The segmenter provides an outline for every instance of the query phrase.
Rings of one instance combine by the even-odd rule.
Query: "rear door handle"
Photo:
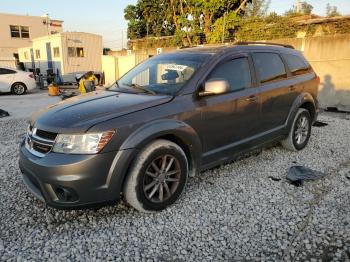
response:
[[[296,88],[296,86],[292,85],[290,87],[289,85],[289,90],[292,91],[294,91]]]
[[[256,102],[257,100],[257,96],[256,95],[253,95],[249,96],[247,99],[246,97],[246,101],[251,102]]]

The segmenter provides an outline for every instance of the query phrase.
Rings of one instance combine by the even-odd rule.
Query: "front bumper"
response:
[[[20,146],[20,153],[19,166],[21,170],[24,182],[30,191],[39,199],[45,202],[50,206],[63,209],[68,208],[73,209],[77,209],[102,205],[110,203],[116,203],[119,199],[127,169],[133,158],[136,153],[136,149],[130,149],[92,155],[70,155],[50,152],[45,156],[41,158],[33,155],[27,150],[22,142]]]

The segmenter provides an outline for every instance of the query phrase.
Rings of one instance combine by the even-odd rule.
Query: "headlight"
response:
[[[74,154],[94,154],[100,152],[110,140],[115,132],[116,131],[106,131],[108,132],[98,133],[76,134],[61,134],[57,135],[55,143],[53,148],[53,152],[61,153]]]

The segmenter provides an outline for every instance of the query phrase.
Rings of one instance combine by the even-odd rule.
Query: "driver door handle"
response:
[[[290,87],[289,85],[289,90],[292,91],[294,91],[296,88],[296,86],[292,85]]]
[[[256,102],[257,100],[257,96],[256,95],[253,95],[249,96],[247,99],[246,97],[246,101],[251,102]]]

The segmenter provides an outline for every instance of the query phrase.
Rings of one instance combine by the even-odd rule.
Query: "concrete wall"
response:
[[[62,25],[62,21],[52,21],[52,25],[48,26],[42,22],[48,18],[44,17],[31,16],[23,15],[19,15],[0,13],[0,58],[12,58],[14,53],[17,53],[18,48],[22,47],[31,46],[31,39],[47,35],[53,31],[62,32],[63,28]],[[21,26],[29,26],[29,34],[30,38],[19,38],[11,37],[10,25]]]
[[[319,88],[319,100],[321,108],[335,107],[339,110],[350,111],[350,34],[343,34],[345,35],[324,36],[294,39],[285,39],[273,41],[282,43],[291,44],[297,49],[303,52],[305,56],[321,79],[321,84]]]
[[[133,53],[132,55],[124,56],[102,56],[102,71],[104,72],[105,76],[105,85],[108,86],[112,85],[112,84],[136,65],[136,57]]]
[[[118,62],[116,57],[104,55],[104,56],[101,57],[102,61],[102,71],[104,72],[105,78],[105,86],[111,86],[118,78]]]

